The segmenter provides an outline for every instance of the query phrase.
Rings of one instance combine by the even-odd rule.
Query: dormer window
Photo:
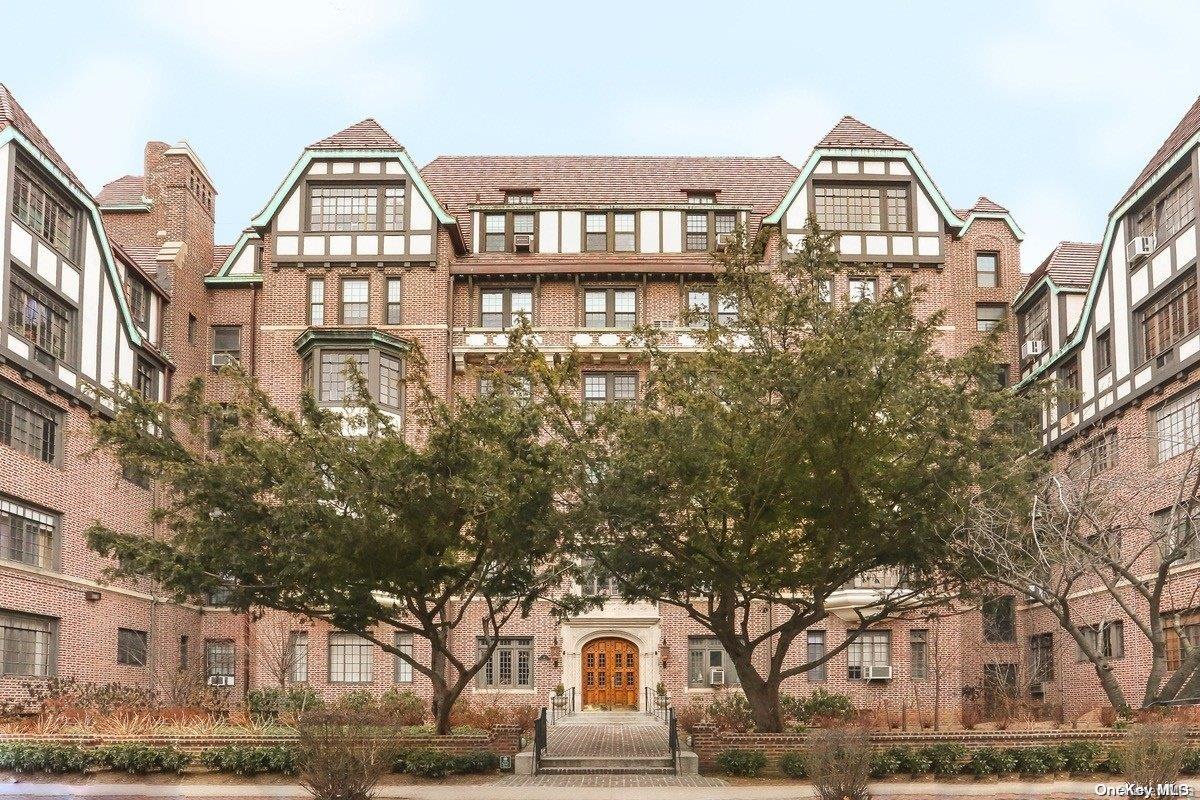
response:
[[[716,203],[716,193],[711,191],[690,191],[686,193],[687,203],[690,205],[710,205]]]
[[[135,323],[144,329],[148,328],[150,312],[150,304],[149,289],[144,282],[136,278],[130,278],[130,311]]]
[[[843,231],[909,231],[909,192],[907,186],[892,187],[851,185],[839,184],[814,185],[814,214],[819,225],[826,230]]]
[[[511,190],[505,192],[505,203],[509,205],[531,205],[534,201],[534,194],[532,190]]]
[[[1138,215],[1136,219],[1137,236],[1156,236],[1159,243],[1165,242],[1195,218],[1195,197],[1194,186],[1190,175],[1186,175],[1148,203]]]
[[[15,216],[67,258],[74,259],[77,227],[76,206],[58,192],[31,167],[19,161],[15,170],[13,210]]]
[[[315,232],[384,231],[404,230],[404,217],[405,187],[401,185],[391,186],[370,186],[346,184],[320,184],[309,186],[309,230]]]

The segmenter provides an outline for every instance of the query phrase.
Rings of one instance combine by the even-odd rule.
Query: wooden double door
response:
[[[628,640],[615,637],[607,637],[593,640],[584,646],[581,653],[583,707],[628,708],[637,710],[639,685],[639,658],[638,648]]]

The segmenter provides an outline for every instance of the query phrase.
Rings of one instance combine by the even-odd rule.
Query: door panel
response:
[[[627,640],[611,637],[594,640],[585,645],[581,653],[583,698],[583,706],[636,709],[638,705],[639,677],[639,660],[637,647]]]

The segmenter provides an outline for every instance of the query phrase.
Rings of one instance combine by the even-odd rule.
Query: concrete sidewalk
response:
[[[608,781],[605,776],[582,776],[569,778],[506,778],[484,784],[381,786],[376,797],[412,800],[561,800],[569,795],[571,800],[798,800],[816,797],[808,785],[708,786],[662,784],[663,779],[632,780],[632,776],[618,781]],[[100,800],[272,800],[283,798],[299,800],[310,797],[299,785],[229,785],[91,784],[85,785],[0,783],[0,797],[9,800],[55,800],[73,798]],[[1097,781],[1063,781],[1048,783],[1003,782],[989,783],[879,783],[871,786],[875,800],[917,800],[924,797],[945,800],[992,798],[996,800],[1077,800],[1096,797]]]

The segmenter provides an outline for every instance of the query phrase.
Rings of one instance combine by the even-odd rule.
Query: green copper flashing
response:
[[[123,326],[129,339],[134,346],[142,347],[144,343],[142,336],[135,326],[126,300],[120,272],[112,256],[112,250],[102,223],[100,212],[93,199],[70,179],[14,126],[10,125],[0,132],[0,148],[11,141],[20,146],[23,151],[62,184],[87,212],[99,244],[100,255],[104,265],[120,311]]]
[[[411,349],[411,343],[373,328],[352,328],[350,329],[309,329],[302,333],[294,342],[294,347],[303,358],[315,346],[374,346],[405,353]]]
[[[959,235],[965,234],[975,220],[980,219],[992,219],[1004,221],[1008,225],[1014,236],[1019,241],[1024,241],[1025,234],[1009,213],[987,212],[980,212],[970,211],[967,218],[963,223]]]
[[[1112,245],[1116,235],[1118,222],[1136,205],[1161,178],[1175,168],[1184,157],[1200,143],[1200,133],[1197,133],[1179,147],[1168,161],[1146,179],[1128,199],[1110,212],[1097,263],[1079,321],[1067,341],[1041,365],[1037,367],[1014,387],[1021,389],[1039,378],[1082,342],[1088,328],[1103,277],[1107,273]]]
[[[206,276],[203,280],[204,284],[210,286],[223,286],[238,285],[263,284],[263,277],[261,273],[254,273],[243,275],[227,275],[223,276],[219,275]]]

